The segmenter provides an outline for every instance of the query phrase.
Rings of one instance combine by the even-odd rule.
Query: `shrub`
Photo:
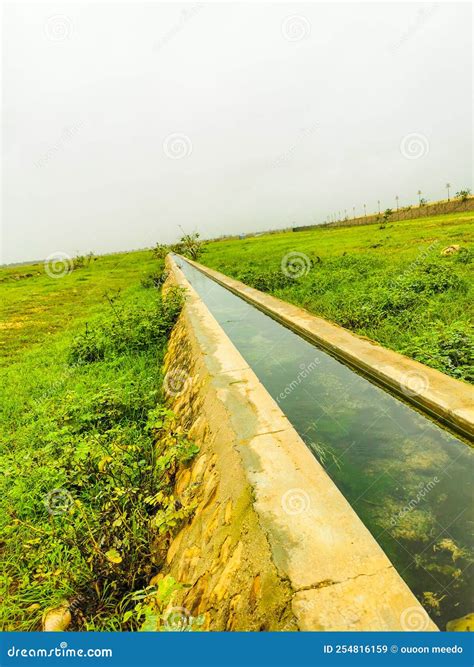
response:
[[[142,278],[140,282],[141,286],[147,289],[152,288],[160,289],[166,280],[168,276],[168,272],[164,269],[160,271],[155,271]]]
[[[87,363],[112,357],[118,354],[143,350],[153,345],[163,344],[170,332],[181,309],[183,300],[182,291],[176,288],[170,290],[165,297],[160,295],[153,306],[135,307],[130,306],[126,308],[114,305],[112,314],[100,321],[92,327],[86,324],[84,332],[76,336],[72,343],[69,357],[70,363]]]

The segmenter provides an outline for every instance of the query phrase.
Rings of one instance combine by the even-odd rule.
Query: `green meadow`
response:
[[[182,294],[172,290],[163,298],[159,288],[164,277],[163,264],[148,251],[94,258],[78,258],[52,278],[41,263],[0,269],[2,311],[0,447],[1,486],[0,497],[0,527],[2,552],[0,626],[4,630],[39,630],[45,623],[55,629],[110,630],[159,629],[160,612],[174,590],[175,582],[165,578],[158,588],[149,587],[150,578],[160,570],[160,559],[176,526],[187,517],[188,507],[176,507],[172,493],[177,465],[191,459],[198,450],[173,428],[173,415],[166,409],[162,386],[162,366],[167,340],[182,305]]]
[[[256,288],[298,305],[313,313],[461,380],[473,382],[472,291],[472,249],[474,213],[467,212],[456,214],[352,227],[329,227],[301,232],[286,232],[209,243],[199,261]],[[442,254],[448,246],[460,246],[451,254]]]

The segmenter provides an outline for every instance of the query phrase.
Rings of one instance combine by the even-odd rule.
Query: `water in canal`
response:
[[[445,629],[447,622],[472,612],[474,535],[473,472],[474,453],[468,445],[412,408],[227,290],[181,259],[175,258],[188,279],[231,340],[357,513],[440,629]]]

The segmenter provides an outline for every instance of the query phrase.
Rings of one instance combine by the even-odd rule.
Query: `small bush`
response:
[[[69,357],[70,363],[88,363],[105,359],[121,354],[143,350],[153,345],[163,344],[170,332],[181,309],[183,300],[182,291],[178,289],[171,289],[164,298],[161,294],[154,305],[150,307],[130,307],[124,308],[119,305],[114,305],[112,314],[93,326],[86,325],[84,332],[76,336],[72,343]]]
[[[261,291],[268,292],[277,289],[282,289],[294,285],[295,281],[280,270],[268,271],[261,271],[252,268],[239,274],[239,280],[252,287]]]
[[[147,289],[153,288],[160,289],[168,277],[168,273],[165,269],[161,271],[155,271],[142,278],[140,282],[141,286]]]

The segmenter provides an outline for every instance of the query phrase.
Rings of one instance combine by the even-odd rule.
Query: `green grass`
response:
[[[0,622],[2,630],[40,630],[43,613],[67,600],[73,611],[72,628],[90,630],[134,630],[145,622],[156,629],[160,623],[149,610],[161,607],[155,596],[171,594],[173,582],[158,590],[147,588],[150,577],[160,571],[161,560],[175,528],[193,509],[176,505],[172,493],[177,466],[193,457],[197,449],[174,429],[174,416],[166,410],[162,390],[162,363],[168,337],[181,308],[182,294],[172,291],[164,300],[148,276],[152,272],[159,275],[163,266],[148,251],[100,257],[62,277],[49,278],[42,265],[0,269],[0,297],[4,306],[1,379],[0,446],[1,469],[0,522],[2,556]],[[136,591],[146,589],[146,598],[137,603]]]
[[[472,364],[472,237],[474,213],[468,212],[376,225],[318,229],[305,232],[288,232],[237,240],[218,241],[207,244],[201,262],[241,281],[306,309],[454,377],[472,382],[474,378]],[[443,256],[440,251],[452,244],[460,245],[462,250],[450,256]],[[292,252],[303,253],[303,257],[292,261],[285,258]]]

